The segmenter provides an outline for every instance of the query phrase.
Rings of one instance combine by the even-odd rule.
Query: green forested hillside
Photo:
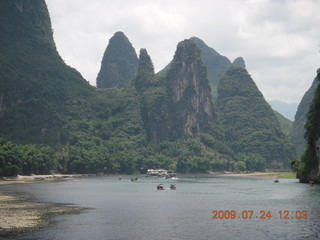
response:
[[[306,182],[310,181],[319,182],[320,180],[320,174],[319,165],[320,167],[319,158],[319,150],[320,146],[319,142],[320,130],[320,87],[319,83],[320,79],[320,70],[317,71],[317,76],[312,86],[305,95],[303,99],[305,104],[312,93],[313,96],[310,105],[309,109],[306,116],[305,130],[306,148],[301,158],[296,160],[294,166],[298,172],[298,176],[301,182]],[[297,111],[296,120],[299,115],[303,113],[304,109],[302,109],[302,102],[299,106],[298,113]],[[316,88],[314,89],[314,85]]]
[[[24,1],[2,0],[0,4],[0,30],[2,34],[0,48],[1,83],[0,136],[6,138],[1,141],[0,159],[1,175],[59,172],[75,172],[80,173],[89,172],[122,173],[142,172],[151,167],[163,167],[181,171],[208,171],[217,166],[222,166],[227,163],[227,153],[222,144],[208,135],[202,143],[200,137],[190,137],[183,135],[173,140],[165,137],[159,141],[150,141],[148,133],[150,128],[145,118],[146,108],[150,113],[149,118],[158,133],[162,131],[158,129],[157,121],[161,122],[161,116],[168,116],[169,103],[162,102],[166,99],[171,101],[167,91],[167,78],[155,82],[152,75],[143,75],[143,63],[145,55],[141,54],[141,68],[136,80],[141,82],[141,87],[131,83],[120,89],[96,89],[88,84],[77,71],[65,65],[56,50],[52,35],[50,20],[44,0]],[[42,158],[44,150],[48,152],[48,157]],[[185,127],[174,122],[177,129]],[[219,148],[226,154],[217,153]],[[161,109],[163,103],[165,108]],[[170,132],[165,133],[169,136]]]
[[[90,97],[94,92],[94,88],[89,85],[81,76],[77,71],[65,65],[63,61],[57,53],[53,39],[49,16],[44,1],[31,1],[18,3],[20,1],[0,1],[0,29],[1,33],[0,44],[0,80],[1,78],[0,87],[0,116],[1,120],[0,129],[1,136],[5,136],[6,138],[20,143],[29,142],[52,144],[59,144],[62,133],[61,129],[65,122],[66,105],[70,106],[74,104],[75,99],[81,102],[79,95]]]
[[[218,96],[217,103],[219,116],[224,128],[226,141],[235,152],[241,154],[253,154],[263,158],[267,168],[277,168],[285,166],[289,167],[289,162],[293,155],[293,149],[289,142],[281,130],[279,123],[273,111],[269,105],[265,100],[254,82],[245,69],[237,67],[231,67],[221,80],[218,90]]]
[[[144,48],[140,52],[138,74],[134,81],[140,98],[141,114],[148,142],[157,152],[163,144],[170,147],[167,151],[162,153],[163,156],[174,153],[171,157],[171,166],[176,166],[176,170],[181,172],[208,171],[215,169],[228,169],[232,164],[231,154],[232,152],[223,142],[222,130],[217,121],[211,98],[211,93],[206,74],[206,69],[202,63],[199,50],[193,42],[188,39],[179,43],[173,59],[168,67],[168,71],[164,74],[160,76],[155,76],[152,61]],[[180,149],[173,149],[176,147]]]
[[[305,133],[305,124],[307,119],[307,115],[311,103],[318,85],[319,85],[319,79],[315,78],[312,84],[306,93],[305,93],[300,102],[296,113],[294,122],[290,134],[290,138],[294,145],[297,151],[297,155],[300,157],[305,150],[306,146],[306,141],[304,137]]]
[[[290,139],[290,136],[292,128],[293,122],[286,118],[278,112],[274,110],[273,111],[275,114],[280,125],[280,127],[283,132],[288,139]]]
[[[103,59],[100,74],[105,66],[111,66],[112,72],[106,75],[116,77],[111,81],[120,85],[102,85],[98,88],[93,87],[75,70],[66,65],[59,55],[54,44],[48,11],[44,0],[1,0],[0,5],[0,121],[0,176],[37,173],[42,174],[55,172],[66,173],[144,173],[147,168],[156,168],[161,167],[180,172],[202,172],[239,169],[262,170],[266,167],[265,162],[280,165],[290,156],[290,151],[278,128],[275,118],[262,104],[254,87],[245,84],[237,86],[244,95],[239,96],[234,93],[233,100],[225,96],[229,92],[237,93],[227,84],[221,85],[220,118],[213,104],[209,81],[218,81],[229,61],[209,49],[221,61],[216,66],[209,58],[210,68],[202,60],[201,51],[193,41],[185,40],[179,43],[173,59],[161,76],[155,75],[153,65],[150,57],[145,49],[140,50],[139,62],[134,63],[137,59],[134,50],[129,41],[120,31],[114,35],[105,53],[109,60]],[[242,112],[234,117],[244,121],[243,125],[250,123],[249,127],[232,128],[237,126],[229,115],[230,111],[221,111],[225,107],[230,107],[229,103],[238,105]],[[242,108],[240,98],[257,95],[258,108],[251,111]],[[231,75],[237,79],[238,73],[246,70],[237,70],[223,78],[227,83]],[[124,42],[128,49],[122,55],[117,53],[121,47]],[[255,129],[252,135],[242,131],[251,131],[251,126],[257,126],[260,130]],[[135,66],[135,73],[128,69]],[[270,117],[258,118],[266,114]],[[238,146],[245,143],[244,149]],[[111,65],[106,63],[112,58]],[[115,55],[121,58],[115,60]],[[127,68],[123,64],[132,66]]]

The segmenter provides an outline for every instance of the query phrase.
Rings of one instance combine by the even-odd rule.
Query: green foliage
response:
[[[285,135],[286,137],[290,137],[290,135],[292,128],[293,122],[286,118],[282,115],[276,111],[274,111],[275,114],[280,125],[280,127],[282,131]]]
[[[298,166],[298,174],[301,181],[316,180],[319,174],[319,165],[317,153],[319,147],[320,125],[320,85],[318,85],[314,93],[313,99],[310,105],[309,110],[307,114],[307,120],[305,126],[305,138],[307,143],[307,147],[304,153],[301,158],[301,162]],[[320,81],[320,69],[317,72],[317,80]]]
[[[150,86],[155,80],[154,68],[150,57],[147,52],[146,49],[141,49],[140,52],[139,58],[138,71],[137,75],[135,79],[135,85],[138,92],[142,92],[145,88],[151,87]]]
[[[23,174],[27,175],[34,174],[48,174],[56,170],[57,166],[57,160],[55,155],[55,151],[53,148],[45,146],[39,146],[30,144],[26,145],[17,145],[3,139],[0,139],[0,176],[14,176],[18,174]]]
[[[122,87],[133,80],[137,72],[138,64],[138,59],[135,50],[130,42],[126,36],[121,32],[116,32],[110,40],[103,57],[100,71],[97,77],[97,88],[117,88]]]
[[[246,170],[251,171],[263,171],[266,167],[266,161],[262,156],[255,154],[250,153],[248,154],[242,154],[244,153],[240,154],[236,157],[240,160],[236,163],[238,170],[242,171]]]
[[[247,169],[246,164],[244,161],[238,161],[235,166],[235,169],[238,171],[245,171]]]
[[[308,90],[304,95],[302,98],[301,102],[300,102],[296,113],[295,118],[290,135],[291,143],[292,141],[297,151],[298,156],[302,155],[306,149],[306,141],[304,137],[305,133],[305,126],[307,119],[307,114],[309,110],[310,105],[312,101],[316,90],[318,85],[319,85],[319,81],[316,77]]]
[[[220,119],[225,131],[225,139],[231,149],[237,153],[261,155],[266,161],[268,168],[278,168],[280,164],[283,167],[288,167],[290,161],[294,154],[293,149],[288,140],[282,131],[275,115],[268,103],[264,99],[254,82],[245,69],[236,67],[231,67],[226,74],[221,80],[218,91],[219,95],[217,101],[218,110]]]
[[[145,173],[148,168],[163,168],[184,173],[232,170],[236,164],[233,159],[235,152],[260,154],[264,157],[277,149],[285,149],[271,156],[275,159],[281,159],[289,147],[274,139],[283,137],[274,127],[276,123],[269,121],[267,110],[258,100],[256,105],[263,110],[248,113],[253,118],[260,118],[264,128],[252,119],[246,117],[246,109],[234,102],[227,102],[231,110],[225,112],[226,133],[220,126],[211,99],[211,89],[208,82],[206,68],[202,61],[201,53],[194,42],[187,40],[179,43],[174,59],[171,63],[168,72],[159,78],[155,76],[152,62],[146,51],[142,48],[140,55],[139,70],[135,52],[128,39],[120,32],[116,33],[107,46],[97,82],[98,90],[89,85],[77,71],[65,65],[55,48],[49,17],[44,1],[18,1],[23,6],[22,12],[17,1],[3,0],[0,4],[0,67],[0,136],[6,138],[0,140],[0,176],[7,176],[22,174],[47,174],[52,172],[71,173]],[[248,169],[260,168],[262,164],[257,156],[246,155],[242,161]],[[238,89],[247,90],[246,94],[258,96],[248,84],[238,85]],[[224,59],[218,67],[218,77],[229,63]],[[225,84],[225,97],[238,91]],[[241,97],[233,100],[241,102],[247,107],[253,105],[251,101],[243,101]],[[236,140],[232,133],[245,136]],[[243,121],[244,126],[237,126],[237,120]],[[252,132],[252,125],[261,129]],[[269,144],[261,148],[261,141]],[[225,135],[229,145],[225,144]],[[224,57],[216,56],[220,60]]]
[[[234,154],[234,152],[223,142],[218,140],[217,137],[214,137],[217,135],[203,134],[201,136],[201,142],[208,147],[212,149],[216,149],[219,152],[223,154],[230,155],[228,156],[233,156]]]

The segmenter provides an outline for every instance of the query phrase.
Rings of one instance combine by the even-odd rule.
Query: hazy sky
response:
[[[67,64],[77,69],[94,86],[99,71],[103,54],[109,40],[116,31],[123,31],[132,43],[138,55],[140,48],[146,48],[153,61],[156,71],[161,70],[172,59],[178,42],[193,36],[199,37],[208,45],[232,61],[240,55],[244,58],[249,72],[263,94],[267,100],[276,99],[287,102],[299,102],[304,93],[310,86],[320,65],[320,0],[179,0],[46,0],[50,14],[57,48],[60,54]]]

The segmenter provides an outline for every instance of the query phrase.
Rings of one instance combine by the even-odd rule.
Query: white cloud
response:
[[[54,35],[58,50],[65,61],[82,73],[85,78],[95,85],[95,79],[100,67],[102,57],[109,40],[116,31],[123,31],[132,43],[138,54],[139,48],[146,48],[154,63],[156,70],[160,70],[172,59],[177,43],[192,36],[197,36],[221,54],[227,56],[231,61],[238,56],[244,57],[249,72],[267,99],[276,99],[288,102],[299,102],[303,94],[310,86],[319,65],[319,57],[320,29],[318,25],[320,18],[318,12],[320,8],[320,1],[316,0],[215,0],[211,1],[203,0],[194,1],[188,0],[163,0],[159,1],[151,0],[90,0],[46,0],[52,20]]]

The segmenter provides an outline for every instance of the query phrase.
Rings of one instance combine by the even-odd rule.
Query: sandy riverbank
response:
[[[36,200],[31,197],[20,193],[16,193],[0,192],[0,237],[6,237],[15,235],[20,233],[33,231],[42,227],[48,226],[51,223],[54,216],[66,214],[75,214],[80,213],[86,209],[84,208],[62,204],[46,203],[34,201]]]
[[[235,173],[229,172],[231,173],[225,173],[219,174],[225,176],[230,176],[255,177],[273,178],[283,178],[296,179],[296,173],[292,172],[261,172],[243,173]]]
[[[92,175],[93,174],[55,174],[51,175],[37,175],[25,176],[19,175],[15,177],[8,177],[0,178],[0,185],[6,184],[21,183],[41,182],[56,181],[66,179],[78,178],[85,177],[93,176],[97,176],[96,174]]]

